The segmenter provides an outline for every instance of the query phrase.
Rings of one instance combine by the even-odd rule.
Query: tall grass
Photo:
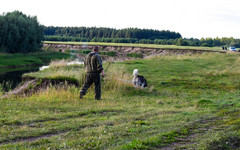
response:
[[[0,84],[0,98],[2,96],[4,92],[3,89],[3,84]]]
[[[11,91],[13,84],[11,81],[3,81],[0,85],[0,91],[3,93],[10,91]]]
[[[49,65],[51,67],[60,67],[67,66],[68,61],[64,59],[60,60],[51,61]]]

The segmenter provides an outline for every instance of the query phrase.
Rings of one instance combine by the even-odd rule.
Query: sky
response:
[[[180,33],[183,38],[206,38],[210,37],[213,38],[220,37],[218,38],[227,37],[240,38],[240,0],[1,0],[0,7],[0,14],[10,12],[17,10],[22,12],[27,15],[33,16],[37,16],[38,20],[42,25],[49,26],[72,26],[83,27],[81,26],[90,27],[106,27],[119,29],[128,28],[152,29],[159,30],[168,30]]]

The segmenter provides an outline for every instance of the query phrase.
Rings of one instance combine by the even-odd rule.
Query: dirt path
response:
[[[192,129],[190,129],[190,134],[185,137],[181,138],[177,138],[175,142],[171,143],[168,145],[159,149],[164,150],[175,150],[192,149],[196,149],[197,144],[198,144],[200,139],[204,139],[208,138],[210,132],[211,133],[218,134],[216,133],[222,132],[228,128],[230,128],[230,127],[223,124],[223,120],[227,121],[226,120],[226,117],[225,119],[222,117],[213,117],[215,118],[211,118],[203,120],[197,123],[195,123],[196,127]],[[231,116],[230,119],[233,120],[239,118],[239,116],[240,113],[238,113],[238,115],[232,116],[230,115],[235,113],[240,112],[239,110],[235,110],[237,111],[230,112],[227,117]],[[209,139],[210,137],[209,141],[211,138],[210,136]]]
[[[45,139],[56,136],[60,136],[72,131],[77,131],[81,130],[85,128],[89,128],[103,126],[103,124],[97,124],[93,123],[91,124],[85,125],[81,125],[74,127],[68,128],[61,130],[55,130],[41,134],[42,135],[34,136],[18,137],[12,138],[14,139],[9,139],[3,140],[0,142],[0,146],[6,144],[11,143],[28,142],[36,141],[38,140]],[[120,111],[116,111],[112,110],[108,111],[104,110],[104,111],[95,112],[83,113],[70,117],[65,118],[61,119],[53,119],[38,121],[33,122],[25,124],[19,125],[20,126],[25,126],[25,125],[33,127],[37,125],[34,123],[39,123],[39,122],[43,123],[46,121],[52,121],[65,120],[73,118],[77,118],[85,116],[91,114],[97,114],[95,113],[104,114],[114,112],[122,112]]]
[[[196,122],[189,126],[195,126],[199,124],[201,124],[201,127],[193,128],[189,135],[183,138],[177,138],[176,142],[174,142],[170,144],[165,147],[160,148],[160,149],[165,150],[173,150],[183,146],[193,144],[197,141],[194,140],[199,136],[209,131],[209,130],[213,130],[215,128],[212,124],[218,120],[220,119],[218,118],[207,118],[207,119]],[[0,146],[1,145],[12,143],[11,144],[22,142],[31,142],[39,140],[44,139],[50,138],[56,136],[60,136],[65,134],[69,132],[74,130],[75,131],[81,130],[85,128],[93,127],[97,127],[102,125],[93,124],[91,125],[80,125],[77,127],[73,129],[73,128],[61,130],[62,131],[54,131],[50,132],[37,136],[19,137],[16,138],[11,140],[8,139],[8,140],[0,142]]]
[[[209,131],[213,130],[214,128],[213,126],[212,128],[210,127],[208,128],[202,128],[196,129],[199,131],[196,133],[190,134],[190,135],[184,138],[178,138],[176,139],[177,141],[170,144],[165,147],[162,147],[161,150],[171,150],[182,149],[186,149],[186,146],[188,146],[196,144],[197,142],[196,140],[203,135]]]
[[[213,117],[193,124],[192,126],[197,126],[191,129],[190,130],[190,134],[185,137],[177,138],[176,137],[176,141],[164,147],[159,148],[162,150],[170,150],[185,149],[195,149],[190,147],[197,143],[197,139],[208,132],[215,130],[216,126],[215,124],[220,118]],[[189,147],[187,148],[187,146],[191,146]],[[219,132],[219,127],[218,130]]]
[[[13,95],[18,95],[23,94],[24,91],[28,89],[30,85],[34,85],[32,86],[36,85],[36,83],[37,79],[31,79],[33,80],[25,81],[24,83],[13,90],[9,92],[8,92],[1,97],[0,98],[8,98]]]
[[[72,129],[67,129],[60,131],[55,131],[43,134],[38,136],[33,136],[21,137],[15,138],[17,139],[8,140],[1,142],[0,141],[0,146],[2,145],[11,143],[12,144],[22,142],[31,142],[43,139],[51,138],[51,137],[64,135],[65,134],[74,130],[81,130],[85,128],[94,127],[101,126],[99,125],[92,125],[88,126],[84,125],[81,125],[79,126],[74,129],[70,128]]]

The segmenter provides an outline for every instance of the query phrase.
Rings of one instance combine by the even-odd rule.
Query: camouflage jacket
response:
[[[89,53],[88,55],[86,55],[84,63],[84,67],[85,67],[87,73],[101,73],[103,69],[102,65],[102,61],[101,58],[98,53],[94,52]]]

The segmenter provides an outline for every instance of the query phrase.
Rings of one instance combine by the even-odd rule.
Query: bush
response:
[[[210,46],[206,43],[203,43],[202,42],[201,47],[207,47]]]

